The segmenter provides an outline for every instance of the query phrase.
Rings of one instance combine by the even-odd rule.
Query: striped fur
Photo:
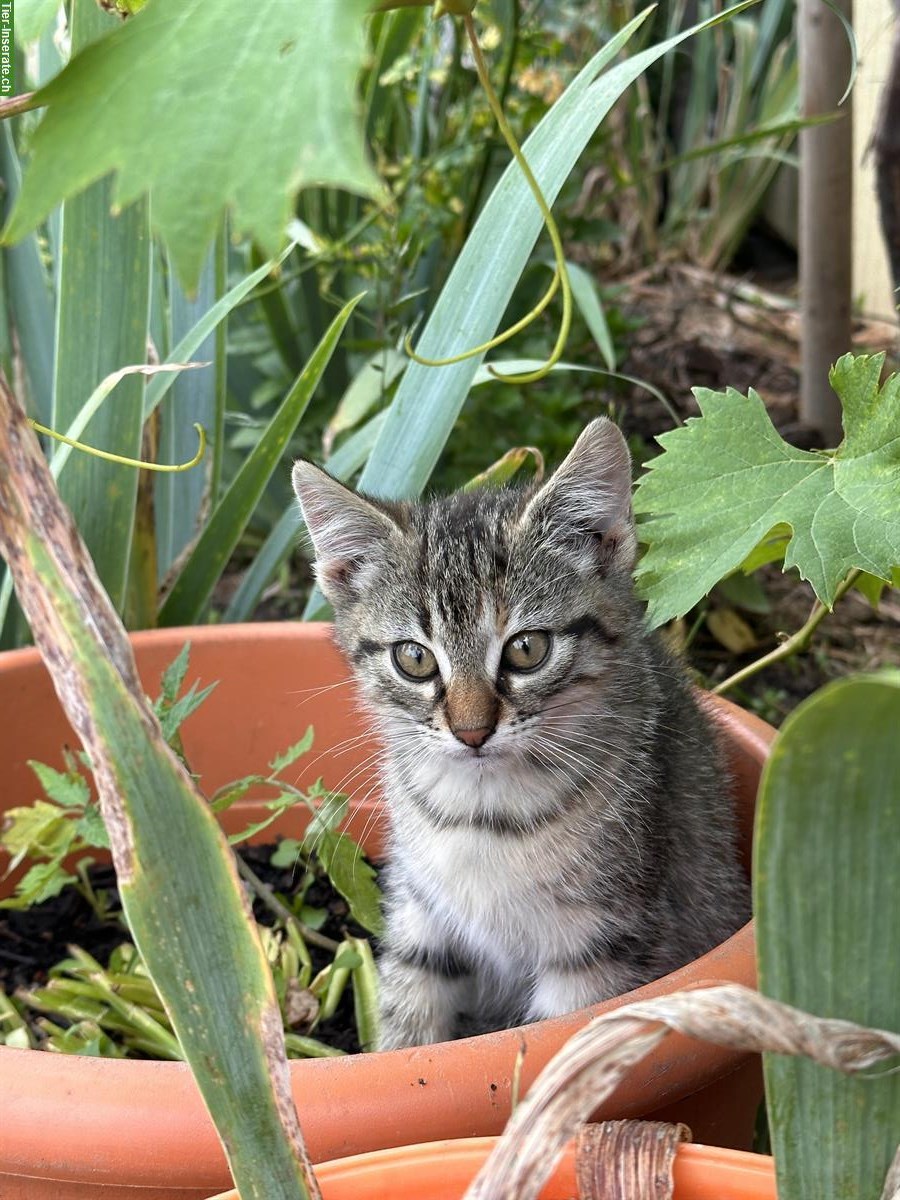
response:
[[[635,552],[628,450],[616,427],[601,419],[586,428],[567,460],[542,488],[485,490],[409,505],[361,499],[306,462],[295,466],[294,482],[315,547],[318,577],[335,610],[336,637],[353,666],[387,751],[382,780],[391,818],[386,932],[381,961],[383,1048],[414,1045],[559,1014],[628,990],[687,962],[731,934],[748,916],[748,888],[737,862],[734,818],[716,742],[679,666],[647,630],[631,581]],[[551,635],[547,659],[532,670],[518,671],[505,666],[504,646],[519,633],[537,630]],[[391,648],[411,641],[431,652],[437,673],[426,679],[407,679],[397,667]]]

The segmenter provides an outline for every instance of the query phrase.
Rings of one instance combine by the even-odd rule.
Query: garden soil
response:
[[[19,988],[45,985],[51,968],[67,957],[69,944],[77,944],[105,966],[114,947],[131,939],[123,924],[114,918],[102,921],[89,903],[73,886],[67,886],[57,897],[26,910],[0,909],[0,989],[10,993]],[[345,933],[366,938],[368,934],[349,918],[347,904],[325,879],[317,879],[306,894],[305,904],[327,910],[328,916],[319,932],[339,942]],[[272,867],[269,862],[274,846],[249,846],[239,852],[258,877],[278,894],[289,898],[300,886],[302,870]],[[325,1044],[352,1053],[360,1050],[355,1026],[352,991],[348,985],[334,1017],[315,1028],[314,1036]],[[112,913],[120,912],[113,866],[95,863],[88,872],[94,891],[107,890]],[[328,953],[311,944],[309,949],[316,973],[331,961]],[[275,921],[270,911],[255,899],[253,912],[259,924],[270,925]],[[35,1037],[42,1038],[38,1026],[32,1026]]]

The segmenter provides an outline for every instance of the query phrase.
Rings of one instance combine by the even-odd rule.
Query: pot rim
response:
[[[390,1195],[401,1198],[406,1194],[411,1176],[415,1199],[427,1200],[429,1185],[435,1182],[442,1188],[458,1183],[461,1189],[472,1179],[498,1142],[497,1136],[437,1141],[375,1151],[318,1164],[314,1171],[323,1191],[323,1200],[359,1200]],[[700,1144],[682,1143],[676,1147],[674,1166],[674,1200],[771,1200],[776,1200],[774,1162],[770,1156]],[[568,1145],[541,1195],[546,1200],[552,1200],[577,1194],[574,1148]],[[208,1200],[241,1200],[237,1190],[231,1189],[213,1196]]]
[[[159,1146],[169,1141],[186,1157],[181,1187],[221,1187],[225,1161],[186,1063],[70,1057],[0,1046],[0,1094],[11,1098],[0,1126],[0,1171],[46,1179],[110,1181],[120,1178],[123,1164],[133,1160],[146,1187],[173,1176],[158,1162]],[[370,1132],[387,1119],[383,1110],[414,1094],[423,1121],[456,1136],[501,1128],[509,1107],[509,1078],[522,1038],[529,1044],[522,1081],[525,1087],[555,1049],[591,1017],[630,1002],[708,981],[756,983],[752,921],[699,959],[645,986],[585,1010],[522,1027],[431,1046],[326,1060],[301,1060],[290,1063],[295,1096],[316,1094],[323,1113],[342,1111],[353,1096],[354,1124],[368,1129],[369,1144],[382,1135]],[[689,1095],[743,1066],[750,1058],[677,1038],[638,1070],[629,1102],[616,1105],[616,1116],[639,1116]],[[145,631],[130,635],[133,648],[192,645],[260,647],[268,643],[270,654],[285,642],[334,655],[329,623],[259,623]],[[721,730],[755,763],[762,764],[775,730],[721,697],[706,698]],[[65,1111],[70,1131],[64,1170],[45,1133],[49,1093]],[[35,648],[0,653],[0,689],[6,672],[42,662]],[[443,1120],[443,1106],[479,1095],[479,1119],[460,1110],[452,1121]],[[340,1132],[326,1141],[328,1159],[350,1152],[354,1145]],[[46,1155],[36,1162],[33,1147],[36,1132],[46,1139]],[[92,1106],[72,1100],[91,1096]],[[413,1141],[423,1140],[418,1129],[412,1129]]]

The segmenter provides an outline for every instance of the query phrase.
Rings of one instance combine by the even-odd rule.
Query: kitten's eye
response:
[[[426,680],[436,675],[438,668],[434,654],[425,647],[413,641],[395,643],[392,648],[392,656],[394,664],[402,676],[418,681]]]
[[[549,654],[551,639],[548,633],[538,630],[529,630],[518,634],[508,640],[504,647],[501,658],[503,665],[517,671],[530,671],[541,665]]]

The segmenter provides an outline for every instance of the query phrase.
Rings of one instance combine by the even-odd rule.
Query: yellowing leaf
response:
[[[513,478],[531,456],[534,461],[534,480],[539,483],[544,473],[544,459],[540,450],[535,447],[517,447],[508,451],[490,466],[463,485],[462,492],[485,487],[500,487]]]
[[[9,869],[15,868],[24,856],[53,858],[62,857],[70,846],[75,835],[75,824],[68,819],[65,811],[56,805],[38,799],[32,805],[12,808],[6,813],[0,844],[14,857]]]
[[[63,869],[58,859],[48,863],[39,863],[31,867],[17,885],[14,897],[0,901],[0,908],[20,909],[43,903],[59,894],[65,886],[76,881],[76,877]]]
[[[775,430],[759,395],[694,389],[702,415],[658,439],[665,452],[651,462],[636,491],[635,510],[649,517],[638,526],[640,536],[649,546],[637,569],[639,589],[649,602],[649,618],[654,625],[687,612],[714,584],[737,568],[777,525],[786,525],[793,531],[784,554],[785,568],[796,567],[825,605],[832,605],[838,584],[853,567],[888,581],[900,560],[900,376],[892,376],[881,388],[879,384],[884,355],[843,357],[831,371],[831,382],[843,404],[844,440],[834,453],[800,451],[784,441]]]
[[[185,286],[194,286],[225,207],[231,210],[235,232],[253,235],[271,254],[277,250],[293,211],[292,200],[300,188],[312,184],[329,184],[371,194],[378,186],[366,161],[355,112],[355,84],[363,53],[363,18],[367,0],[215,0],[156,0],[112,33],[82,51],[40,94],[48,109],[31,142],[31,161],[5,236],[15,242],[30,231],[60,202],[111,171],[116,171],[115,202],[123,207],[150,191],[154,223],[167,242]]]
[[[758,639],[749,624],[731,607],[714,608],[707,616],[707,625],[713,637],[723,646],[733,654],[744,654],[758,646]]]

